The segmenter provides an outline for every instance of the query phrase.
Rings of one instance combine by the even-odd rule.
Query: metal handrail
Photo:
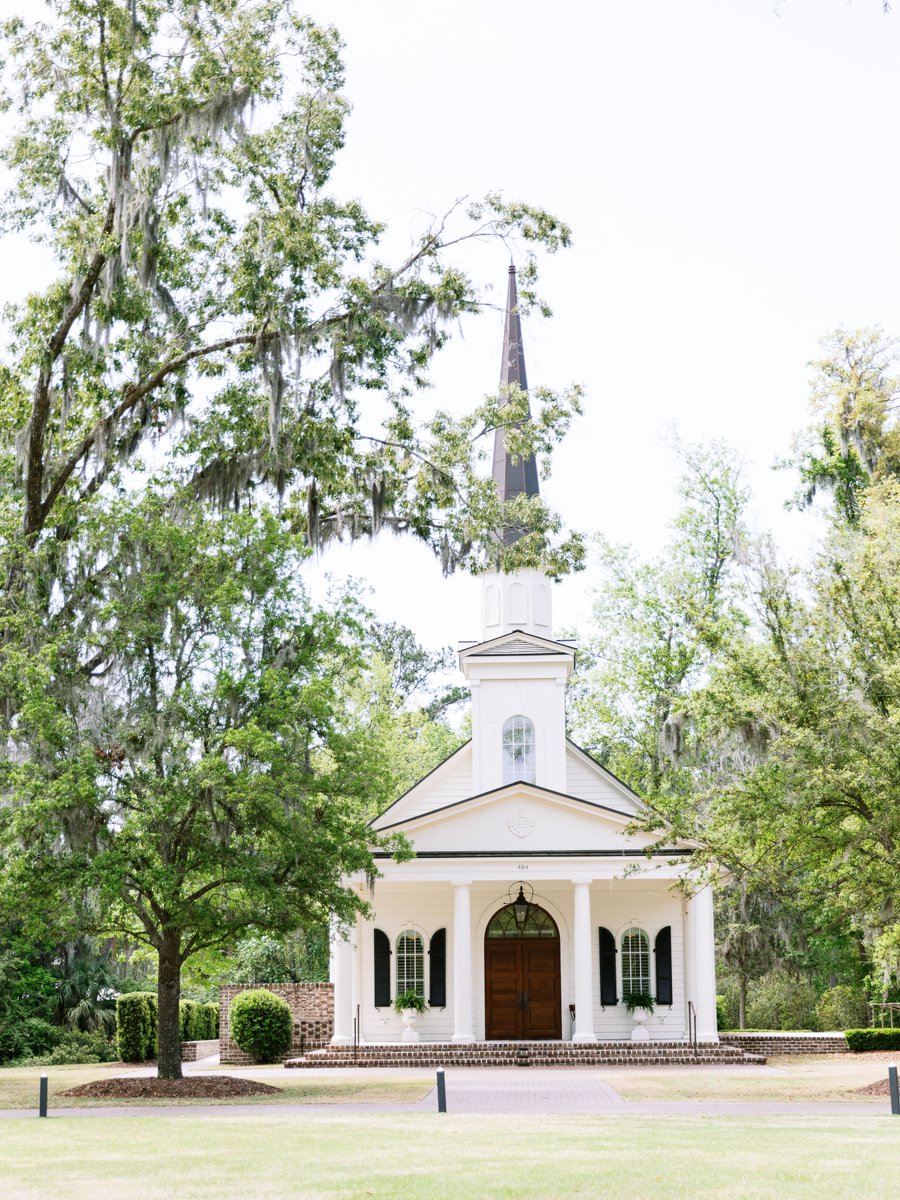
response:
[[[695,1055],[698,1053],[697,1024],[697,1013],[691,1000],[687,1001],[688,1009],[688,1036]]]

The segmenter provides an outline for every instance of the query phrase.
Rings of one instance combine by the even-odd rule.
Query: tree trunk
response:
[[[739,978],[739,1016],[738,1025],[739,1029],[744,1030],[746,1023],[747,978],[742,972]]]
[[[181,961],[179,932],[166,930],[159,948],[158,1001],[158,1077],[162,1079],[180,1079],[182,1075],[180,1025],[180,975]]]

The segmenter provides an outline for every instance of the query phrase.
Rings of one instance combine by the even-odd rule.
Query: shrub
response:
[[[205,1036],[206,1022],[202,1004],[189,1000],[181,1000],[180,1005],[180,1037],[182,1041],[189,1041],[202,1040]]]
[[[290,1008],[285,1001],[266,989],[258,989],[244,992],[235,997],[231,1005],[231,1033],[238,1046],[259,1062],[276,1061],[280,1055],[290,1047],[292,1035],[292,1020]]]
[[[28,1066],[44,1066],[86,1064],[115,1061],[118,1054],[116,1043],[100,1032],[68,1031],[60,1031],[62,1036],[55,1047],[47,1053],[17,1060],[17,1065]]]
[[[716,1014],[717,1030],[729,1029],[733,1027],[729,1019],[729,1012],[728,997],[723,994],[717,994],[716,999]]]
[[[816,1013],[819,1030],[841,1030],[864,1026],[868,1020],[868,1011],[865,997],[860,990],[849,985],[843,984],[834,987],[823,993],[816,1004]]]
[[[157,1025],[156,1012],[156,996],[151,993],[136,992],[118,996],[116,1009],[117,1023],[117,1041],[119,1057],[123,1062],[136,1062],[155,1057]]]
[[[33,1017],[24,1019],[20,1028],[22,1041],[26,1049],[22,1050],[24,1055],[36,1056],[48,1054],[58,1046],[66,1032],[63,1028],[42,1019]]]
[[[890,1029],[872,1028],[846,1029],[845,1034],[850,1050],[856,1052],[860,1052],[876,1050],[887,1051],[900,1051],[900,1028]]]
[[[205,1030],[204,1037],[207,1039],[215,1039],[219,1037],[219,1005],[216,1003],[207,1003],[202,1006],[205,1022]]]
[[[748,985],[747,1010],[747,1025],[754,1028],[773,1030],[790,1030],[813,1029],[817,1027],[815,1010],[816,998],[813,986],[802,978],[775,969]]]

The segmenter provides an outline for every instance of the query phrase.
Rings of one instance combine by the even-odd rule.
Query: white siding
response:
[[[471,744],[467,744],[413,788],[375,822],[375,827],[380,828],[454,804],[471,796],[472,790]]]
[[[606,778],[599,766],[595,767],[571,746],[567,746],[566,757],[566,793],[575,797],[612,808],[620,812],[632,813],[638,811],[638,806],[633,797],[623,788],[616,787],[615,783]]]

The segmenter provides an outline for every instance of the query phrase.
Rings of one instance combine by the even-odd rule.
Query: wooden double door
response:
[[[560,946],[559,937],[504,937],[485,939],[486,1039],[493,1040],[561,1039]]]

